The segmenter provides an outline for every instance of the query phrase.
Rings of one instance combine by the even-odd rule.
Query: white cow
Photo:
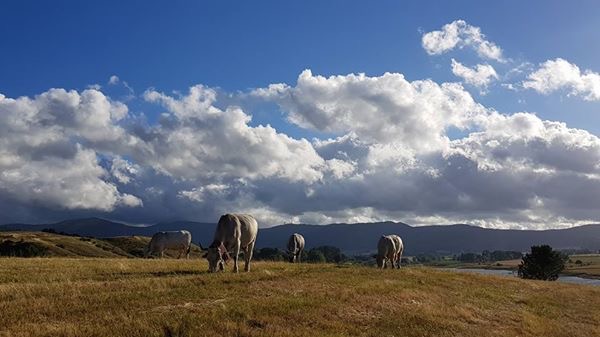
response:
[[[394,259],[392,263],[392,267],[395,267],[399,269],[401,264],[401,259],[404,249],[404,247],[402,239],[398,235],[392,234],[393,235],[389,235],[394,241],[396,250],[396,254]]]
[[[179,231],[168,231],[158,232],[153,235],[151,241],[150,241],[145,253],[145,257],[151,254],[158,253],[161,258],[164,256],[164,251],[167,249],[178,250],[180,259],[184,252],[188,259],[191,248],[191,241],[192,239],[190,231],[182,230]]]
[[[244,250],[245,264],[245,271],[248,272],[250,268],[250,261],[252,257],[258,230],[258,226],[257,222],[251,215],[239,214],[226,214],[221,216],[217,225],[213,242],[211,243],[205,256],[208,260],[209,264],[209,272],[216,272],[218,269],[223,270],[224,257],[229,258],[229,252],[232,251],[234,263],[233,271],[238,273],[238,257],[240,250]]]
[[[297,233],[295,233],[290,236],[287,246],[289,257],[289,261],[292,263],[298,262],[299,263],[301,259],[301,255],[304,249],[305,245],[305,240],[303,236]]]
[[[387,268],[387,262],[390,261],[392,265],[392,268],[394,268],[394,263],[397,251],[395,240],[390,236],[382,235],[378,242],[378,252],[376,258],[378,268]]]

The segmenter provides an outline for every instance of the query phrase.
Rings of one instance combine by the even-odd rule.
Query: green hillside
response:
[[[54,233],[40,232],[16,232],[0,232],[0,256],[43,257],[101,257],[105,258],[118,257],[141,257],[150,240],[150,237],[138,236],[134,236],[107,238],[102,239],[96,238],[63,235]],[[192,249],[191,256],[199,256],[201,253],[199,246],[193,245]],[[177,257],[176,252],[172,252],[166,251],[166,257]]]

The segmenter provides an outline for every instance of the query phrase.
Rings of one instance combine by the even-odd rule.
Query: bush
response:
[[[331,246],[319,246],[321,247],[316,247],[310,250],[315,250],[321,252],[325,258],[325,262],[332,263],[339,263],[346,259],[346,257],[341,251],[339,248]]]
[[[327,262],[324,254],[320,250],[314,249],[310,249],[306,255],[305,261],[311,263],[323,263]]]
[[[285,259],[286,253],[276,248],[270,248],[266,247],[258,250],[255,250],[253,254],[253,258],[257,260],[272,261],[284,261]]]
[[[482,260],[482,256],[478,254],[472,253],[463,253],[458,256],[458,260],[462,262],[470,263],[481,262]]]
[[[28,257],[45,256],[47,253],[47,249],[43,246],[34,243],[19,241],[6,240],[0,243],[0,256],[23,257]]]
[[[436,255],[430,254],[419,254],[415,256],[415,261],[421,263],[430,263],[435,262],[440,260],[440,257]]]
[[[564,269],[568,257],[559,252],[554,250],[548,245],[543,245],[539,246],[531,246],[531,252],[524,256],[518,270],[519,277],[526,279],[531,279],[555,281]]]

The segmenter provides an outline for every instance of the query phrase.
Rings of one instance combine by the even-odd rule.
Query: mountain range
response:
[[[405,246],[405,253],[409,255],[424,253],[442,253],[453,254],[465,252],[480,252],[484,250],[503,250],[526,251],[534,244],[548,244],[557,249],[579,249],[600,250],[600,224],[586,225],[566,229],[544,230],[516,230],[492,229],[462,224],[426,226],[412,226],[398,222],[377,222],[371,223],[317,225],[299,224],[288,224],[260,229],[257,240],[257,248],[269,247],[284,248],[288,238],[293,233],[300,233],[306,238],[307,248],[325,245],[336,246],[347,254],[363,254],[373,252],[381,235],[394,233],[402,236]],[[51,229],[58,232],[101,238],[124,236],[150,236],[159,231],[179,230],[184,229],[191,232],[194,242],[206,247],[212,240],[216,224],[186,221],[163,222],[148,226],[133,226],[98,218],[86,218],[69,220],[48,224],[12,224],[0,225],[0,231],[39,231],[43,229]]]

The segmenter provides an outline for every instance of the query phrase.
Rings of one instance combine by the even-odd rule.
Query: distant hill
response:
[[[43,257],[142,257],[150,239],[149,237],[141,236],[120,236],[104,239],[79,236],[72,236],[46,232],[16,231],[4,231],[0,233],[0,256]],[[197,257],[201,255],[200,248],[194,245],[191,252],[190,256]],[[175,257],[177,252],[166,251],[168,257]]]
[[[404,239],[407,255],[436,252],[442,253],[479,252],[485,250],[505,250],[526,251],[533,244],[548,244],[559,249],[600,249],[600,225],[586,225],[567,229],[538,231],[528,230],[507,230],[489,229],[462,224],[442,226],[429,226],[413,227],[403,223],[391,222],[318,225],[290,224],[261,229],[258,236],[257,247],[275,247],[284,248],[290,234],[297,232],[305,236],[308,248],[324,245],[336,246],[347,254],[360,254],[374,251],[378,239],[382,234],[397,233]],[[199,243],[204,247],[211,243],[216,224],[184,221],[167,222],[144,227],[131,226],[98,218],[68,220],[52,224],[33,225],[25,224],[12,224],[0,226],[0,231],[13,230],[38,231],[44,228],[51,228],[55,231],[102,238],[125,236],[150,236],[158,231],[186,229],[192,233],[194,243]]]
[[[151,226],[132,226],[99,218],[86,218],[82,219],[72,219],[50,224],[14,224],[0,225],[0,231],[40,231],[43,229],[51,229],[57,232],[100,238],[107,238],[123,236],[145,236],[150,237],[155,233],[159,231],[169,231],[185,229],[191,232],[195,243],[201,242],[204,245],[209,244],[212,239],[215,227],[215,224],[184,221],[159,223]]]
[[[309,246],[331,245],[338,247],[347,253],[359,254],[374,251],[378,240],[381,235],[395,233],[401,236],[405,244],[406,254],[430,253],[435,252],[453,254],[463,252],[480,252],[484,250],[502,250],[525,251],[535,244],[548,244],[559,249],[589,249],[596,250],[600,249],[600,225],[586,225],[568,229],[536,231],[530,230],[507,230],[489,229],[461,224],[453,225],[413,227],[403,223],[387,222],[378,223],[344,224],[335,224],[323,226],[309,225],[284,225],[262,230],[259,235],[259,246],[272,246],[283,247],[288,236],[295,232],[300,233],[304,236]]]

